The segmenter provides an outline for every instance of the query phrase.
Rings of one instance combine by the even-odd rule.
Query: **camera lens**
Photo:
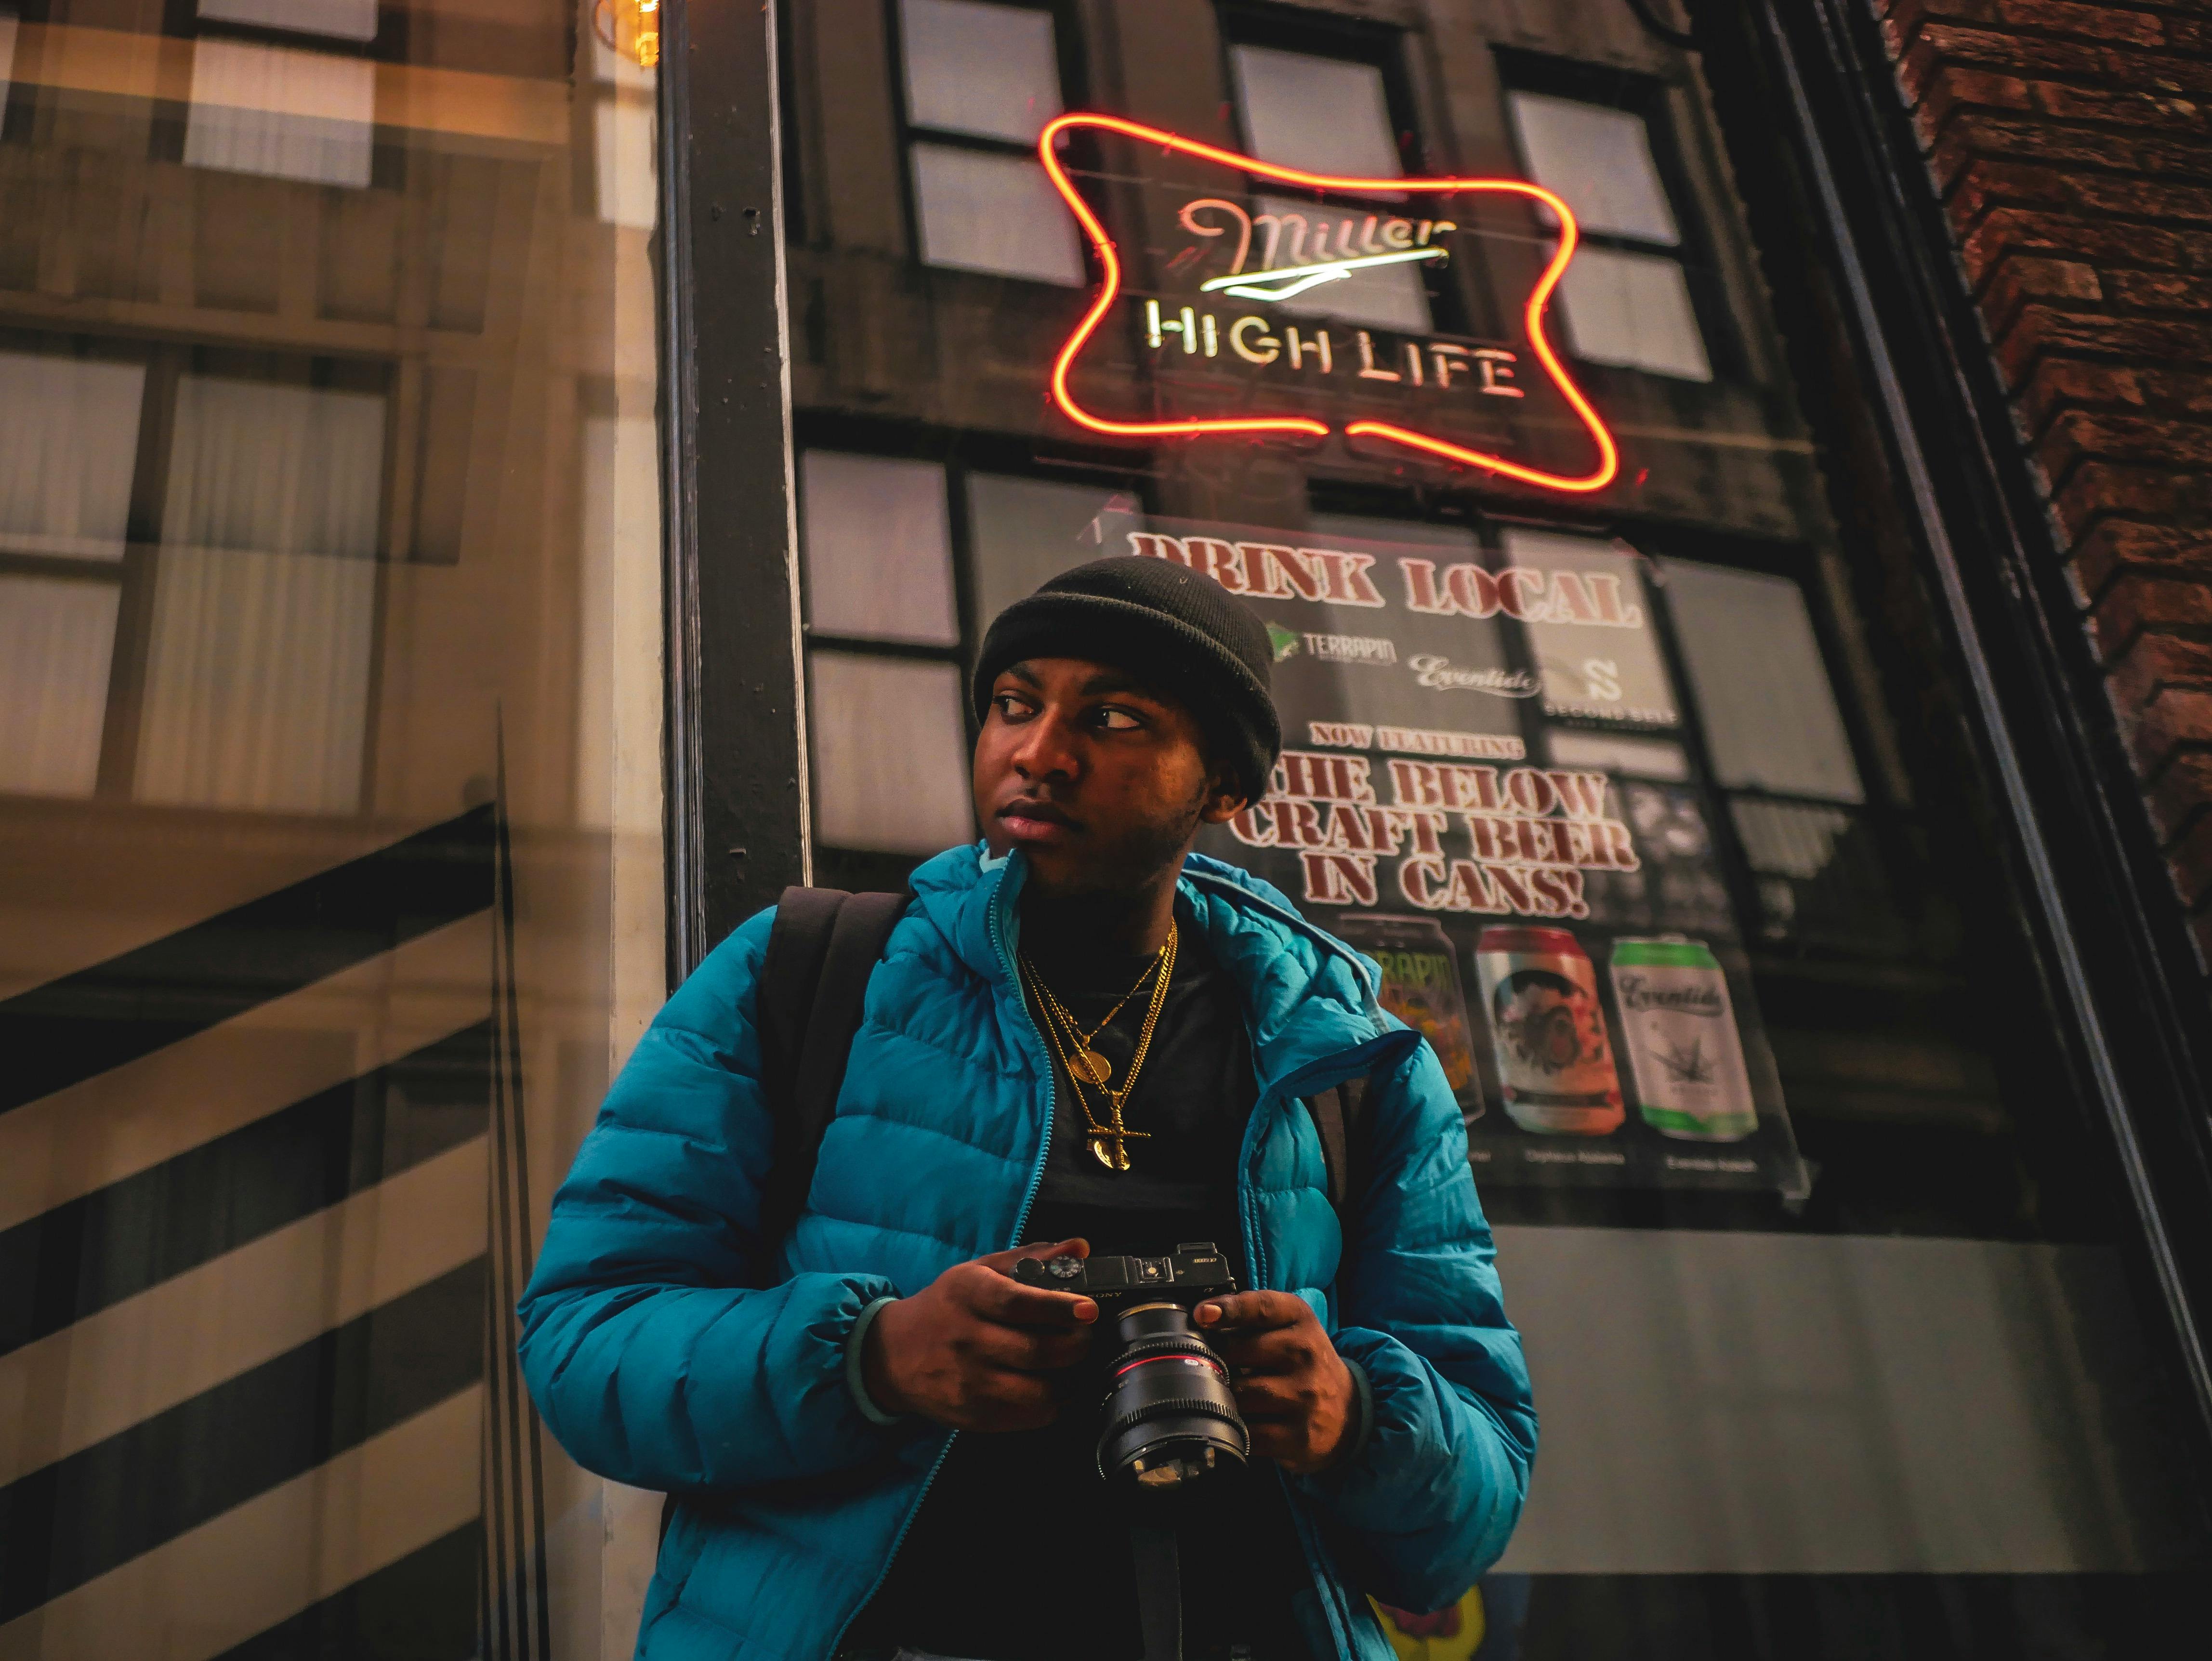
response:
[[[1243,1465],[1249,1453],[1249,1435],[1231,1389],[1227,1366],[1192,1328],[1188,1311],[1170,1303],[1145,1303],[1125,1310],[1117,1317],[1116,1351],[1110,1365],[1097,1461],[1102,1475],[1111,1481],[1128,1481],[1146,1489],[1172,1489],[1228,1464]]]

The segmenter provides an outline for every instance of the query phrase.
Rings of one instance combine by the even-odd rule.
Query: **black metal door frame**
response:
[[[777,6],[757,0],[664,0],[659,86],[660,219],[655,246],[659,280],[665,620],[665,776],[668,968],[672,987],[738,924],[810,874],[804,678],[799,625],[783,192],[777,78]]]

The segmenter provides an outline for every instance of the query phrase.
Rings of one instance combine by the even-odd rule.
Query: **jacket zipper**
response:
[[[916,1517],[960,1433],[956,1430],[947,1436],[896,1533],[890,1549],[866,1594],[835,1633],[828,1654],[835,1661],[848,1628],[879,1591]],[[1018,1244],[1041,1185],[1048,1153],[1056,1103],[1056,1082],[1048,1059],[1042,1072],[1046,1083],[1046,1107],[1040,1147],[1029,1185],[1006,1250]],[[992,943],[1019,998],[1024,1020],[1035,1039],[1035,1056],[1043,1057],[1043,1040],[1028,1011],[1026,998],[1004,938],[1001,903],[1005,888],[1003,876],[989,903],[988,928]]]

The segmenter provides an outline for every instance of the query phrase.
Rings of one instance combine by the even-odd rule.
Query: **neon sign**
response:
[[[1115,419],[1085,407],[1069,386],[1074,366],[1121,296],[1123,273],[1115,245],[1069,177],[1054,149],[1060,135],[1085,128],[1109,131],[1269,180],[1322,191],[1436,196],[1462,192],[1519,197],[1539,204],[1557,218],[1559,245],[1524,302],[1522,315],[1533,354],[1595,445],[1595,465],[1582,476],[1551,472],[1389,422],[1359,418],[1344,425],[1343,435],[1407,448],[1547,490],[1581,494],[1602,490],[1618,474],[1618,450],[1608,430],[1569,374],[1545,332],[1543,310],[1578,246],[1577,222],[1565,201],[1537,184],[1506,179],[1364,179],[1320,174],[1264,161],[1123,119],[1078,113],[1049,122],[1039,137],[1039,155],[1049,179],[1085,232],[1103,274],[1097,295],[1056,356],[1049,381],[1050,396],[1063,415],[1089,430],[1114,436],[1154,437],[1246,434],[1328,438],[1333,427],[1310,416],[1283,414],[1133,421]],[[1200,291],[1273,305],[1370,268],[1421,264],[1449,257],[1435,239],[1458,227],[1449,221],[1351,215],[1336,221],[1287,211],[1250,215],[1240,204],[1213,197],[1185,204],[1181,221],[1200,236],[1225,235],[1230,226],[1200,224],[1194,216],[1199,209],[1224,210],[1241,234],[1231,274],[1202,283]],[[1146,302],[1147,341],[1157,350],[1176,333],[1184,353],[1218,356],[1224,344],[1246,362],[1301,369],[1309,359],[1332,374],[1335,360],[1326,331],[1270,327],[1267,318],[1238,317],[1226,325],[1191,306],[1163,307],[1156,298]],[[1424,356],[1434,381],[1448,388],[1455,374],[1472,377],[1483,394],[1516,398],[1510,353],[1432,342],[1427,351],[1406,342],[1403,356],[1378,351],[1368,332],[1354,332],[1362,378],[1424,384]],[[1255,228],[1267,231],[1261,270],[1245,271]],[[1288,235],[1291,266],[1273,266]]]

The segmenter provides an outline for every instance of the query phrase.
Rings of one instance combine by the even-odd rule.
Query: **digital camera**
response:
[[[1195,1330],[1189,1314],[1199,1302],[1237,1290],[1226,1256],[1212,1242],[1183,1243],[1165,1256],[1115,1256],[1019,1260],[1013,1276],[1024,1286],[1090,1296],[1111,1320],[1099,1323],[1103,1394],[1096,1463],[1103,1478],[1154,1491],[1178,1488],[1229,1464],[1242,1466],[1249,1455],[1249,1434],[1237,1407],[1227,1366]]]

